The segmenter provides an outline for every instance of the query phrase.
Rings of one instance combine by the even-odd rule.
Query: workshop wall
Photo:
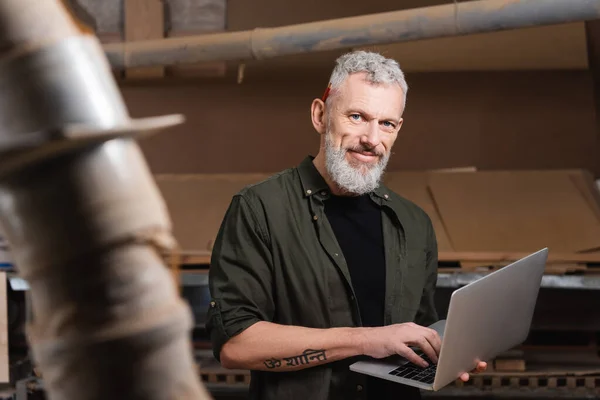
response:
[[[396,143],[389,170],[441,168],[472,166],[482,169],[563,168],[586,168],[598,175],[598,137],[596,133],[592,78],[588,71],[524,71],[520,72],[480,72],[408,73],[407,78],[410,87],[404,126]],[[307,154],[316,154],[319,139],[310,122],[309,111],[312,99],[321,95],[327,83],[328,71],[318,69],[310,73],[262,77],[249,76],[240,84],[215,81],[199,82],[123,84],[122,92],[132,115],[137,117],[181,113],[186,116],[186,123],[143,141],[142,147],[155,173],[272,172],[295,165]]]

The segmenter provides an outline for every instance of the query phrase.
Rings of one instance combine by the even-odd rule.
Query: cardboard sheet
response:
[[[211,250],[225,213],[234,195],[240,190],[246,186],[263,180],[268,175],[256,174],[208,174],[204,175],[159,175],[155,176],[157,184],[167,204],[173,224],[174,234],[183,252],[189,252]]]
[[[383,182],[392,190],[421,207],[431,218],[436,234],[440,252],[531,252],[547,246],[552,253],[573,253],[600,249],[600,196],[590,173],[580,170],[531,171],[481,171],[477,172],[435,171],[408,171],[386,172]],[[198,174],[194,175],[156,175],[156,181],[167,204],[174,226],[174,233],[183,251],[187,253],[209,254],[224,215],[233,195],[245,186],[266,179],[270,174]]]
[[[454,250],[438,212],[435,207],[432,197],[427,185],[429,172],[415,172],[407,171],[405,172],[389,172],[384,175],[384,182],[392,191],[413,202],[423,209],[430,216],[437,238],[439,251],[452,251]]]
[[[530,252],[547,246],[553,252],[580,252],[600,247],[600,223],[589,203],[589,196],[584,197],[574,182],[571,171],[484,171],[473,173],[430,173],[429,184],[435,203],[456,251],[519,251]]]
[[[575,185],[586,200],[599,221],[600,221],[600,190],[596,186],[594,182],[593,176],[589,171],[581,170],[571,170],[569,174]]]

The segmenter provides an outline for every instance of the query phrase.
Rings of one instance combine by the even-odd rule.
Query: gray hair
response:
[[[359,50],[345,54],[336,59],[336,64],[331,75],[329,83],[332,90],[338,89],[343,83],[348,75],[355,73],[367,73],[367,80],[374,84],[395,84],[399,85],[403,93],[403,110],[406,105],[406,98],[408,87],[403,73],[397,61],[385,57],[378,53]]]

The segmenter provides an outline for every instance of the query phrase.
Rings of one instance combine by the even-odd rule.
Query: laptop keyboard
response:
[[[432,362],[425,354],[421,354],[417,353],[419,356],[429,363],[429,366],[425,368],[421,367],[409,362],[393,370],[389,374],[397,376],[402,378],[409,379],[421,382],[428,384],[432,384],[434,381],[437,368],[437,365]]]

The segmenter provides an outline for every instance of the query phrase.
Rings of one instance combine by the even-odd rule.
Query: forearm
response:
[[[228,341],[223,347],[221,354],[221,363],[227,368],[273,371],[291,371],[315,366],[363,354],[365,339],[365,328],[341,328],[319,329],[274,324],[269,322],[258,322]]]

